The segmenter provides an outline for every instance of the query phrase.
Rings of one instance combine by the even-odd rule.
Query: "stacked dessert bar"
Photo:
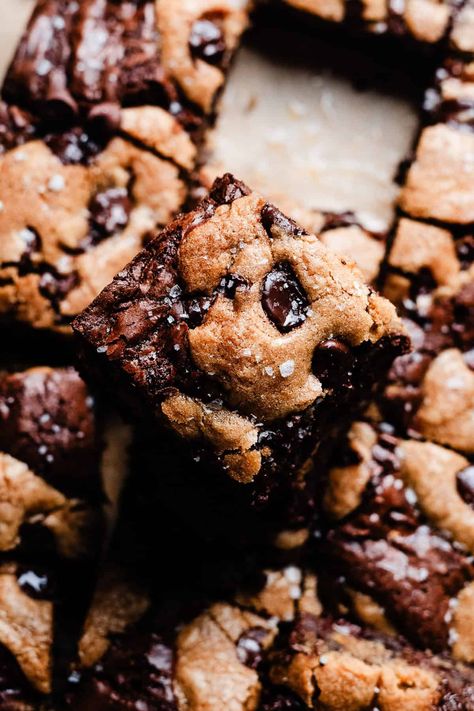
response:
[[[474,21],[472,4],[411,0],[399,5],[292,0],[274,3],[379,34],[402,35],[441,64],[426,95],[424,121],[414,156],[405,167],[395,227],[389,236],[372,235],[353,215],[295,211],[296,222],[228,173],[198,202],[202,139],[215,119],[218,95],[251,9],[247,0],[39,0],[8,72],[0,112],[0,317],[6,338],[15,340],[16,358],[1,356],[0,390],[0,708],[6,711],[59,708],[130,711],[434,710],[474,710],[474,495],[473,174]],[[38,363],[27,343],[35,330],[65,347],[63,368]],[[114,534],[106,533],[106,502],[119,487],[124,467],[130,470]],[[111,398],[135,430],[131,451],[129,429],[108,423]],[[67,358],[76,346],[86,384]],[[99,579],[88,608],[96,567]]]

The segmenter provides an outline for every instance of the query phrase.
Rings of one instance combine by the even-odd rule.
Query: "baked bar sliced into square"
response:
[[[311,485],[305,476],[307,458],[342,429],[349,416],[369,398],[375,384],[381,380],[394,357],[407,349],[407,339],[391,304],[365,285],[359,271],[230,175],[216,181],[209,197],[192,212],[180,217],[150,243],[75,321],[74,327],[82,342],[86,367],[111,388],[131,414],[175,435],[166,444],[170,462],[184,458],[189,475],[202,468],[205,477],[217,472],[218,482],[227,481],[253,496],[253,506],[264,507],[270,503],[296,509],[295,496],[307,513],[312,504]],[[301,525],[304,515],[293,510],[293,515],[279,513],[280,524]]]

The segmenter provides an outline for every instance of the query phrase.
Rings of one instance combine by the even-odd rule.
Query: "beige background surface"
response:
[[[389,92],[356,91],[348,79],[326,67],[307,65],[291,58],[279,59],[278,53],[261,50],[258,35],[240,51],[224,95],[218,127],[209,142],[212,153],[211,170],[216,173],[230,170],[262,192],[274,198],[283,193],[304,206],[333,210],[354,209],[369,226],[376,229],[385,227],[390,222],[396,190],[392,179],[398,163],[409,149],[417,124],[416,114],[409,101]],[[32,0],[0,0],[0,75],[5,70],[18,37],[33,4]]]

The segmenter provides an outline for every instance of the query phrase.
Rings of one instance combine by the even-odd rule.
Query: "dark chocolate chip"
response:
[[[192,56],[196,59],[200,59],[214,65],[220,64],[224,58],[226,47],[225,39],[222,27],[222,21],[220,17],[216,15],[201,18],[194,23],[191,32],[189,42]]]
[[[234,201],[250,194],[249,188],[242,182],[238,180],[228,172],[221,178],[217,179],[214,183],[210,193],[210,198],[218,204],[230,204]]]
[[[291,219],[287,217],[273,205],[266,203],[261,210],[261,218],[263,226],[270,238],[272,238],[272,228],[275,227],[287,234],[295,236],[301,236],[307,233]]]
[[[40,293],[46,298],[52,302],[55,303],[61,300],[74,288],[78,285],[79,281],[77,273],[64,274],[64,275],[52,271],[45,271],[40,278],[39,287]]]
[[[457,255],[463,269],[467,269],[474,261],[474,235],[467,235],[456,241],[456,249]]]
[[[456,478],[457,490],[462,499],[474,509],[474,465],[471,465],[457,473]]]
[[[236,649],[238,658],[243,664],[255,670],[261,663],[263,656],[263,649],[262,644],[267,634],[266,630],[260,627],[256,627],[250,629],[241,635],[238,640]]]
[[[248,288],[248,284],[247,280],[237,274],[231,273],[223,277],[219,285],[218,291],[228,298],[231,299],[235,298],[236,290],[244,290]]]
[[[91,229],[91,238],[93,243],[98,243],[103,239],[113,235],[116,231],[124,229],[128,223],[132,206],[126,188],[110,188],[94,196],[89,205]]]
[[[207,313],[213,302],[213,298],[208,296],[203,295],[194,297],[188,302],[186,311],[188,316],[188,323],[191,328],[195,328],[201,325],[205,316]]]
[[[336,339],[328,339],[320,344],[313,354],[313,372],[325,387],[334,387],[338,385],[350,386],[351,382],[352,370],[354,362],[350,347],[341,341]]]
[[[287,263],[282,263],[277,265],[265,278],[262,291],[262,306],[267,315],[280,331],[285,333],[300,325],[306,320],[309,304],[307,297],[292,267]]]

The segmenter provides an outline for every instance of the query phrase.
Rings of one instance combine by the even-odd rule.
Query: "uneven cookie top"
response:
[[[469,491],[469,473],[472,468],[468,460],[452,451],[430,443],[398,439],[363,422],[354,425],[334,467],[330,471],[324,506],[330,521],[324,557],[348,587],[341,598],[365,620],[385,630],[393,626],[422,648],[428,647],[438,651],[449,648],[455,657],[468,662],[474,659],[474,643],[468,622],[470,601],[474,587],[472,562],[474,518]],[[381,606],[378,619],[353,596],[352,589],[360,591]]]
[[[137,115],[135,108],[123,112],[123,120],[131,134],[141,136],[151,121],[156,126],[149,139],[164,146],[164,158],[120,138],[115,138],[101,151],[95,154],[87,164],[83,163],[82,134],[65,134],[63,144],[60,135],[51,136],[49,142],[31,141],[0,157],[2,206],[0,213],[0,313],[7,319],[14,318],[39,328],[66,329],[67,324],[136,253],[149,233],[169,220],[181,206],[187,192],[178,160],[187,165],[192,158],[189,144],[178,131],[152,109],[152,116]]]
[[[314,597],[313,611],[317,605],[311,575],[305,582],[301,570],[292,567],[262,572],[262,584],[255,590],[241,590],[234,601],[216,602],[195,611],[196,604],[185,603],[183,608],[166,613],[166,606],[145,617],[125,634],[114,638],[105,657],[87,674],[74,708],[84,708],[79,704],[115,704],[114,708],[125,709],[132,703],[146,703],[175,711],[212,711],[225,708],[234,711],[257,711],[262,685],[259,669],[277,634],[279,614],[288,621],[293,619],[299,606],[310,605],[309,598]],[[122,581],[108,589],[110,593],[123,589]],[[120,611],[116,617],[121,626],[122,616]]]
[[[403,642],[376,634],[342,619],[320,618],[305,614],[300,616],[290,631],[286,648],[274,657],[270,675],[274,684],[290,688],[304,704],[301,708],[312,709],[324,708],[330,711],[349,709],[356,711],[375,708],[385,711],[394,711],[399,708],[415,709],[419,711],[432,711],[436,709],[469,709],[474,699],[474,677],[471,669],[413,651]],[[269,706],[263,708],[300,708],[296,705]]]
[[[160,237],[156,238],[75,322],[75,328],[100,355],[121,370],[132,382],[180,436],[193,440],[205,439],[217,452],[225,455],[227,467],[243,480],[251,480],[261,467],[261,454],[256,447],[264,422],[278,421],[317,406],[336,391],[342,378],[342,390],[364,380],[361,362],[379,349],[381,358],[385,347],[403,348],[404,335],[391,305],[365,286],[359,271],[326,249],[317,238],[303,230],[232,177],[228,176],[216,182],[210,197],[197,210],[171,224]]]
[[[437,43],[444,39],[450,29],[452,18],[456,16],[455,7],[446,0],[439,2],[435,0],[409,0],[399,7],[390,2],[375,0],[364,0],[355,7],[345,0],[283,0],[286,4],[299,10],[308,12],[322,19],[338,22],[345,21],[348,25],[366,29],[378,35],[388,33],[398,36],[407,36],[422,43],[430,44]],[[469,23],[468,13],[459,20],[464,30],[464,23]],[[456,29],[456,38],[460,30]],[[467,44],[466,38],[463,44]]]
[[[472,420],[474,415],[472,393],[474,381],[472,352],[474,345],[473,239],[469,228],[453,234],[447,229],[402,218],[398,226],[393,246],[388,258],[388,269],[384,292],[398,307],[412,337],[414,352],[397,359],[392,367],[382,403],[385,416],[409,433],[471,453],[474,446]]]

